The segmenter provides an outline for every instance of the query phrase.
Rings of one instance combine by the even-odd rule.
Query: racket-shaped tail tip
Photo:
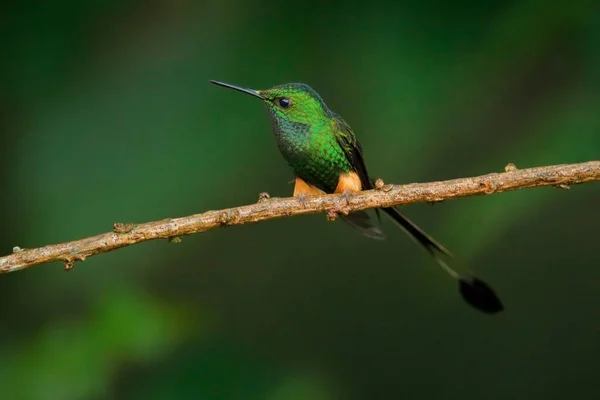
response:
[[[462,277],[458,279],[459,285],[459,290],[462,297],[469,305],[482,312],[488,314],[495,314],[504,310],[504,307],[501,301],[492,288],[486,282],[474,277]]]

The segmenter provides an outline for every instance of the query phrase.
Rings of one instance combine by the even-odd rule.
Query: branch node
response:
[[[228,222],[228,216],[227,212],[223,211],[219,216],[218,221],[220,225],[226,225]]]
[[[172,236],[168,238],[168,242],[173,243],[181,243],[182,241],[182,239],[178,236]]]
[[[64,264],[64,270],[66,271],[70,271],[74,268],[75,264],[75,260],[71,259],[67,260],[66,260]]]
[[[227,211],[225,211],[220,215],[218,220],[220,224],[226,226],[234,224],[238,222],[240,218],[239,210],[235,209],[231,209]]]
[[[560,189],[569,190],[571,187],[569,185],[565,184],[558,184],[556,185],[553,186]]]
[[[328,209],[326,213],[327,219],[328,221],[332,222],[336,220],[338,215],[337,216],[337,212],[333,209]]]
[[[497,190],[499,185],[498,185],[497,181],[492,181],[482,182],[481,181],[480,186],[484,188],[484,193],[487,194],[492,194]]]
[[[258,203],[261,203],[267,201],[271,198],[270,194],[266,192],[262,192],[258,194],[260,195],[259,196]]]
[[[113,232],[121,234],[131,232],[135,226],[135,224],[131,223],[120,223],[118,222],[113,224]]]
[[[375,190],[384,191],[382,192],[387,192],[391,191],[394,187],[394,185],[392,184],[385,184],[383,180],[380,178],[378,178],[375,182],[374,186]]]
[[[76,254],[78,255],[68,256],[64,257],[64,269],[65,271],[69,271],[73,269],[76,261],[82,261],[82,262],[86,260],[86,256],[84,255],[80,255]]]
[[[517,166],[513,163],[508,163],[505,167],[505,172],[513,172],[518,170]]]

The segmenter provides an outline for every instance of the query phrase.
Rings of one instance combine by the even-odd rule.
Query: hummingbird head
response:
[[[331,117],[331,112],[327,107],[317,92],[307,85],[302,83],[288,83],[275,86],[269,89],[258,90],[243,88],[225,83],[211,80],[210,82],[227,88],[234,89],[261,99],[268,109],[275,129],[286,131],[288,127],[309,126],[314,124],[325,123],[329,121]]]

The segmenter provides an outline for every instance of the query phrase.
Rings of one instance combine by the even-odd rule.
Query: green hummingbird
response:
[[[279,150],[295,175],[294,196],[300,198],[328,193],[342,193],[346,194],[374,188],[374,180],[369,176],[364,160],[362,147],[351,127],[337,114],[329,109],[318,93],[305,83],[287,83],[263,90],[248,89],[217,81],[211,80],[214,84],[239,91],[261,99],[266,106],[270,116],[273,130]],[[462,276],[445,263],[441,256],[453,257],[448,250],[393,207],[380,208],[415,240],[422,245],[437,262],[441,268],[458,281],[460,294],[467,303],[480,311],[492,314],[502,311],[504,307],[490,286],[476,277]],[[365,211],[356,211],[340,217],[347,223],[371,238],[380,239],[386,238],[380,227],[379,208],[376,221]]]

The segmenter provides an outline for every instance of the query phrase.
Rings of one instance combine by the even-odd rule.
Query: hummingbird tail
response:
[[[444,255],[450,257],[454,256],[442,245],[430,236],[410,220],[393,207],[381,209],[386,213],[412,238],[418,243],[422,245],[433,257],[440,267],[452,277],[456,279],[460,279],[460,275],[445,262],[439,255]]]
[[[381,240],[385,239],[385,235],[379,226],[373,222],[373,220],[366,211],[356,211],[346,215],[340,215],[340,218],[351,226],[359,230],[366,236],[370,238],[375,239]]]
[[[504,307],[501,301],[491,287],[481,279],[474,277],[462,276],[446,264],[446,262],[439,256],[444,255],[452,257],[452,254],[444,247],[427,234],[411,221],[394,208],[383,208],[382,210],[385,212],[409,234],[413,239],[425,247],[425,248],[433,257],[442,269],[446,271],[449,275],[457,280],[459,284],[459,291],[462,297],[469,305],[482,312],[489,314],[494,314],[502,311]]]
[[[426,233],[410,220],[394,208],[390,207],[381,209],[386,213],[404,230],[419,243],[425,247],[434,257],[437,256],[436,252],[452,257],[452,254],[442,245]]]

